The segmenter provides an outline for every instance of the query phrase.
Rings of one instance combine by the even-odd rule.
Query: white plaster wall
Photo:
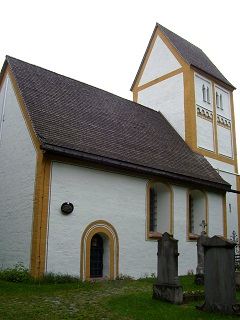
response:
[[[202,148],[210,151],[214,151],[214,144],[213,127],[213,123],[198,116],[197,117],[197,143],[199,148]]]
[[[232,150],[232,141],[231,130],[228,129],[218,125],[217,127],[218,143],[218,153],[225,156],[232,158],[233,157]]]
[[[157,78],[176,70],[177,69],[181,68],[181,65],[168,48],[159,36],[158,36],[153,46],[153,48],[150,55],[143,73],[139,83],[139,87],[140,86],[149,82]]]
[[[157,232],[163,233],[166,232],[170,232],[170,192],[168,188],[163,184],[162,183],[158,183],[154,185],[154,188],[157,193]]]
[[[208,208],[209,212],[208,221],[208,233],[210,237],[214,236],[215,235],[219,235],[223,236],[223,211],[222,194],[212,193],[208,192]]]
[[[199,225],[202,223],[202,219],[206,221],[206,207],[205,198],[203,194],[200,191],[196,190],[191,193],[191,196],[192,194],[194,201],[193,199],[194,218],[194,232],[192,233],[199,234],[200,234],[202,230],[202,227]]]
[[[7,87],[3,86],[1,93],[0,104],[1,102],[0,110],[2,107],[3,100],[2,98],[3,92],[6,88],[6,102],[4,116],[4,120],[2,123],[2,133],[0,143],[0,236],[0,259],[1,263],[0,267],[5,268],[10,267],[22,261],[26,267],[29,267],[31,248],[32,221],[33,217],[33,200],[35,180],[36,152],[18,103],[10,80]]]
[[[231,112],[230,101],[230,97],[229,92],[225,90],[219,86],[215,85],[215,93],[217,92],[219,95],[219,97],[221,93],[222,97],[222,110],[221,108],[217,108],[217,114],[218,114],[230,120],[232,119]]]
[[[187,233],[188,235],[187,226],[187,220],[188,216],[187,211],[187,188],[180,186],[172,186],[174,193],[174,238],[180,241],[178,243],[179,254],[180,252],[178,263],[179,261],[179,275],[187,274],[188,270],[192,269],[196,272],[197,260],[197,254],[196,241],[187,240]],[[223,235],[222,205],[222,199],[221,195],[213,193],[207,192],[208,201],[209,209],[209,235],[212,236],[216,234]]]
[[[227,222],[227,235],[229,239],[233,231],[238,232],[238,214],[237,195],[234,193],[230,193],[230,192],[226,194],[226,200]],[[219,173],[225,181],[226,181],[231,184],[231,188],[235,191],[237,187],[236,184],[236,176],[234,173],[234,166],[226,163],[209,158],[206,158],[215,169],[219,169]],[[222,172],[221,170],[225,171],[227,172]]]
[[[137,278],[157,272],[157,241],[145,241],[146,205],[146,189],[148,181],[145,179],[113,173],[61,163],[53,162],[52,167],[52,175],[50,201],[47,260],[47,272],[66,273],[79,276],[80,268],[80,248],[81,236],[87,225],[96,220],[105,220],[114,226],[119,238],[119,273]],[[174,215],[173,219],[174,237],[179,240],[179,274],[186,274],[190,268],[195,270],[197,261],[196,241],[187,241],[187,188],[173,185],[173,205]],[[211,210],[210,227],[212,234],[219,233],[223,229],[221,216],[222,212],[222,200],[221,196],[209,193],[208,197]],[[74,203],[74,211],[69,215],[63,215],[60,210],[61,204],[67,201]]]
[[[203,107],[211,111],[213,110],[213,104],[212,83],[205,78],[197,74],[196,73],[194,78],[195,86],[195,104]],[[203,95],[202,88],[203,84],[205,87],[207,92],[207,87],[209,87],[210,101],[210,103],[206,101],[203,101]],[[207,94],[206,95],[207,97]]]
[[[80,245],[82,233],[89,224],[99,219],[107,221],[115,227],[119,238],[119,273],[136,277],[140,277],[147,273],[149,276],[152,272],[156,273],[157,261],[157,242],[145,241],[146,206],[145,208],[146,194],[146,186],[148,181],[144,179],[96,170],[63,163],[53,162],[52,167],[52,175],[50,201],[49,223],[47,261],[47,272],[51,271],[57,273],[67,273],[79,276],[80,268]],[[72,214],[68,215],[62,215],[60,208],[62,203],[70,200],[74,205],[74,210]]]
[[[1,139],[2,130],[3,122],[4,111],[5,101],[6,85],[8,81],[9,80],[5,80],[3,84],[2,85],[0,92],[0,141]]]
[[[197,261],[196,242],[192,241],[187,241],[187,233],[188,235],[187,226],[187,215],[188,217],[187,208],[187,188],[179,186],[172,186],[174,194],[174,238],[178,240],[178,248],[179,256],[178,263],[179,275],[186,275],[189,269],[193,269],[195,271]]]
[[[181,73],[145,89],[140,91],[138,94],[138,103],[139,103],[157,111],[160,111],[176,130],[180,134],[183,139],[185,139],[185,131],[184,108],[184,91],[183,74]]]

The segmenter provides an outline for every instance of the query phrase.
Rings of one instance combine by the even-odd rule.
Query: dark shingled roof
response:
[[[155,33],[156,29],[160,29],[174,47],[182,58],[191,66],[192,66],[219,80],[227,85],[232,89],[236,89],[223,75],[207,56],[202,50],[186,40],[156,22],[156,26],[154,30],[143,58],[136,76],[131,88],[132,90],[136,81],[145,59],[152,40]]]
[[[34,130],[44,149],[50,152],[58,153],[96,162],[156,175],[167,178],[224,190],[230,189],[230,185],[222,179],[203,156],[193,152],[168,122],[161,113],[155,111],[97,88],[30,64],[14,58],[7,56],[5,66],[9,65],[24,103]]]

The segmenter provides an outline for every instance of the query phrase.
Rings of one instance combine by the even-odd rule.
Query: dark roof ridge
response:
[[[29,65],[36,68],[40,69],[44,71],[46,71],[61,77],[66,78],[72,81],[77,82],[82,84],[93,88],[99,90],[101,90],[116,97],[119,97],[128,101],[132,102],[134,102],[126,98],[122,97],[119,96],[114,93],[108,91],[104,89],[96,87],[97,86],[91,85],[89,84],[80,80],[75,79],[71,77],[58,73],[54,71],[48,70],[50,69],[44,68],[39,66],[25,61],[8,55],[5,55],[8,63],[9,61],[8,58],[16,60]],[[9,63],[9,64],[11,68],[11,64]]]
[[[158,28],[160,28],[171,43],[172,44],[179,54],[188,64],[193,66],[213,77],[223,82],[229,86],[233,89],[236,89],[225,77],[221,72],[211,60],[205,53],[203,50],[189,41],[178,35],[172,31],[157,23]],[[181,39],[182,43],[188,44],[188,45],[201,53],[202,57],[204,57],[209,64],[209,66],[214,66],[215,70],[212,71],[218,72],[215,75],[208,71],[207,69],[199,67],[196,62],[196,65],[193,60],[191,62],[191,57],[188,57],[186,53],[184,55],[177,45],[176,44],[171,38],[171,34],[175,37],[179,39]]]
[[[203,50],[189,41],[184,38],[180,36],[174,32],[170,30],[158,23],[156,23],[156,26],[162,30],[164,34],[168,39],[171,43],[173,47],[177,50],[180,56],[185,60],[186,60],[186,59],[178,49],[175,44],[176,43],[173,43],[168,35],[168,33],[171,33],[182,40],[183,41],[194,47],[199,50],[204,54]]]
[[[117,98],[123,99],[128,102],[135,105],[140,106],[144,108],[149,110],[149,112],[159,113],[167,120],[161,111],[157,111],[149,107],[133,101],[129,99],[119,96],[117,94],[110,92],[109,92],[106,90],[89,84],[79,80],[72,78],[48,69],[36,65],[14,57],[6,55],[6,59],[8,58],[16,60],[29,65],[35,68],[41,69],[42,70],[56,75],[57,76],[58,76],[69,79],[71,81],[78,82],[76,83],[82,84],[94,89],[99,90],[106,93],[107,94],[109,94]],[[8,63],[10,67],[11,69],[11,63]],[[177,132],[173,126],[172,128]],[[9,62],[9,60],[6,61]],[[169,124],[172,126],[170,123]]]

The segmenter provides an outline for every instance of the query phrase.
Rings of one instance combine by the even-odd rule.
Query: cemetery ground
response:
[[[234,316],[214,314],[201,311],[196,309],[196,305],[201,306],[204,301],[198,301],[190,302],[180,305],[175,305],[165,302],[152,299],[152,287],[156,282],[156,278],[145,278],[137,280],[132,280],[126,277],[125,279],[112,281],[80,282],[57,284],[42,283],[38,284],[14,283],[0,280],[0,320],[17,319],[49,319],[53,320],[70,319],[84,319],[112,320],[149,319],[153,320],[162,319],[194,319],[198,320],[209,319],[234,319]],[[183,287],[184,292],[190,295],[193,292],[198,293],[204,290],[203,285],[194,285],[194,275],[189,275],[180,277],[180,282]],[[240,302],[240,291],[237,290],[237,301]]]

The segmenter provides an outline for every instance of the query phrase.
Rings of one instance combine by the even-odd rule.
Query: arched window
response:
[[[168,232],[172,234],[173,230],[172,223],[172,190],[169,185],[159,182],[152,182],[147,186],[147,196],[148,202],[147,211],[147,238],[156,238],[161,236],[164,232]]]
[[[199,190],[191,190],[188,194],[188,238],[191,239],[196,239],[204,230],[207,231],[206,227],[207,225],[207,201],[206,194]]]
[[[218,109],[219,107],[219,95],[217,91],[216,93],[216,105]]]
[[[207,87],[207,101],[210,105],[211,100],[210,102],[210,90],[208,86]]]
[[[156,232],[157,230],[157,194],[154,188],[150,188],[150,232]]]
[[[202,93],[203,101],[206,101],[206,89],[204,83],[202,86]]]
[[[222,94],[220,94],[219,99],[219,101],[220,109],[223,110],[223,105]]]

